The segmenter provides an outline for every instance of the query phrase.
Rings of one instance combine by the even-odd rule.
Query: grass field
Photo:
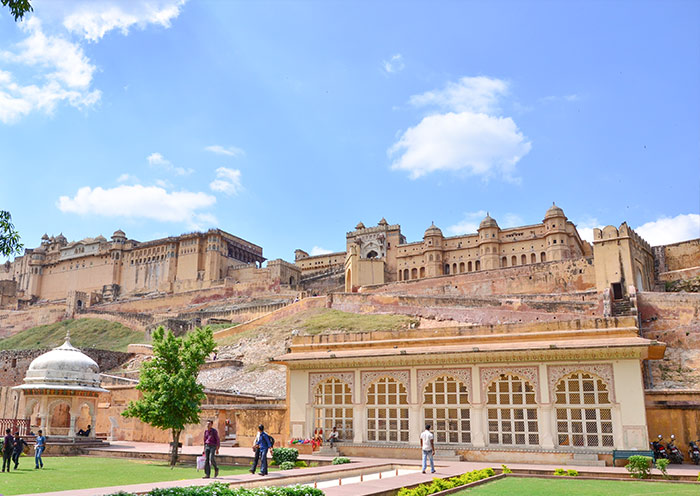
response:
[[[579,480],[574,478],[548,479],[507,477],[503,479],[490,482],[472,489],[462,491],[454,494],[454,496],[499,496],[506,495],[529,496],[655,496],[659,495],[688,496],[700,496],[700,484],[679,484],[660,482],[615,481]]]
[[[203,471],[197,472],[193,465],[177,466],[171,470],[167,463],[141,460],[133,460],[117,458],[100,458],[83,456],[77,457],[43,457],[44,469],[35,470],[33,457],[25,456],[20,459],[19,470],[8,473],[0,473],[0,494],[4,496],[31,493],[115,486],[141,483],[193,479],[203,477]],[[220,475],[232,475],[246,473],[249,467],[234,466],[220,466]]]
[[[144,343],[146,333],[133,330],[119,323],[100,319],[86,319],[70,319],[48,325],[37,326],[20,332],[8,338],[0,339],[0,350],[9,349],[51,348],[61,345],[64,341],[66,331],[70,331],[71,343],[78,348],[84,348],[89,347],[117,351],[126,351],[127,345],[131,343]]]

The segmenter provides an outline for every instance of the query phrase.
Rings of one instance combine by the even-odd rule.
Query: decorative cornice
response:
[[[32,388],[21,389],[25,396],[33,395],[42,396],[65,396],[88,397],[98,397],[100,393],[93,391],[70,390],[58,389]]]
[[[518,376],[527,380],[533,387],[537,403],[541,403],[539,389],[539,367],[535,366],[511,367],[479,367],[481,390],[482,398],[487,398],[486,391],[490,383],[496,378],[502,374],[510,374]]]
[[[615,396],[613,368],[611,364],[603,363],[589,364],[585,363],[583,364],[551,365],[547,366],[548,381],[550,394],[553,403],[555,403],[556,385],[562,378],[576,372],[582,372],[596,376],[604,381],[608,390],[611,402],[615,403]]]
[[[626,347],[622,348],[564,349],[551,349],[522,352],[488,352],[443,354],[407,355],[395,355],[382,357],[382,362],[391,367],[428,366],[441,366],[475,364],[536,362],[589,361],[634,359],[641,360],[643,349],[638,347]],[[294,360],[287,362],[279,360],[293,370],[334,369],[340,369],[371,367],[376,366],[377,357],[351,357],[345,358]]]
[[[461,369],[421,369],[417,370],[418,394],[420,398],[423,394],[423,390],[427,383],[439,377],[448,376],[459,380],[463,383],[467,390],[469,400],[471,401],[472,395],[472,389],[471,385],[472,381],[472,373],[470,368],[463,368]]]

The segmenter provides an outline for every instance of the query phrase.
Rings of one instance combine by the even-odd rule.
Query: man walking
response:
[[[38,430],[38,435],[35,439],[35,469],[43,468],[43,462],[41,456],[45,449],[46,439],[43,435],[42,430]]]
[[[6,434],[3,440],[3,451],[2,453],[3,457],[3,461],[2,472],[5,472],[6,466],[9,473],[11,461],[14,445],[14,439],[10,432],[9,427],[5,432]]]
[[[28,445],[25,440],[20,437],[19,432],[16,432],[14,438],[14,445],[12,459],[14,463],[14,469],[17,470],[20,456],[23,451],[25,446],[29,446]]]
[[[253,443],[254,460],[252,467],[249,471],[253,474],[255,473],[257,466],[260,461],[260,429],[257,434]]]
[[[205,464],[204,468],[205,474],[204,478],[210,478],[211,466],[213,466],[215,471],[214,474],[214,478],[218,477],[219,470],[214,456],[219,453],[220,442],[217,430],[213,426],[213,420],[207,420],[207,428],[204,433],[204,446]]]
[[[421,434],[420,438],[422,453],[422,473],[425,474],[427,466],[427,460],[430,459],[431,473],[435,473],[434,460],[435,447],[434,446],[434,436],[430,431],[431,427],[430,424],[426,424],[425,431]]]
[[[264,476],[268,474],[267,451],[272,447],[272,443],[269,435],[264,432],[264,427],[261,423],[258,428],[259,430],[259,439],[258,443],[259,447],[260,467],[259,475]]]

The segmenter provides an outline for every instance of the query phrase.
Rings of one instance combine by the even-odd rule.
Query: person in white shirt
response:
[[[254,474],[256,470],[258,463],[260,463],[260,451],[259,447],[260,439],[260,432],[258,432],[253,442],[254,461],[252,467],[249,471]]]
[[[420,435],[420,439],[422,452],[422,473],[425,473],[427,466],[427,460],[430,459],[431,473],[435,473],[434,460],[435,447],[434,446],[434,436],[430,431],[431,427],[430,424],[426,424],[425,431]]]

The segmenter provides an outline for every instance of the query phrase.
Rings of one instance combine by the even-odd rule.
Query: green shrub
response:
[[[661,472],[664,478],[668,479],[669,477],[667,471],[667,467],[670,462],[670,460],[661,458],[661,459],[656,460],[655,465],[657,469]]]
[[[334,465],[337,465],[351,463],[351,461],[349,458],[345,457],[336,457],[332,460],[332,464]]]
[[[285,461],[280,464],[280,469],[283,470],[290,470],[296,468],[296,466],[295,462]]]
[[[399,490],[397,496],[426,496],[448,489],[461,486],[473,482],[493,476],[495,472],[491,467],[486,469],[476,470],[454,477],[447,479],[434,479],[430,485],[422,484],[413,489],[403,488]]]
[[[308,466],[307,462],[302,460],[299,460],[295,462],[295,467],[300,468],[307,468]]]
[[[652,458],[647,456],[639,455],[634,455],[628,458],[628,463],[625,467],[631,474],[632,477],[640,479],[645,479],[649,477]]]
[[[273,448],[272,453],[272,459],[277,465],[281,465],[281,463],[288,461],[293,463],[297,461],[299,453],[297,449],[293,448],[287,448],[282,447],[278,448]]]
[[[506,466],[505,464],[502,464],[502,473],[505,474],[509,474],[513,473],[511,469]]]
[[[579,476],[579,474],[577,470],[573,469],[568,469],[567,471],[567,475],[571,477],[575,477]]]
[[[555,468],[554,475],[557,476],[565,476],[567,475],[566,470],[565,470],[562,468],[557,468],[556,470]]]
[[[215,483],[210,485],[201,487],[181,487],[162,489],[154,489],[147,493],[148,496],[325,496],[322,490],[300,485],[285,487],[234,488],[230,488],[227,484]],[[136,496],[130,493],[126,493],[122,491],[109,496]]]

